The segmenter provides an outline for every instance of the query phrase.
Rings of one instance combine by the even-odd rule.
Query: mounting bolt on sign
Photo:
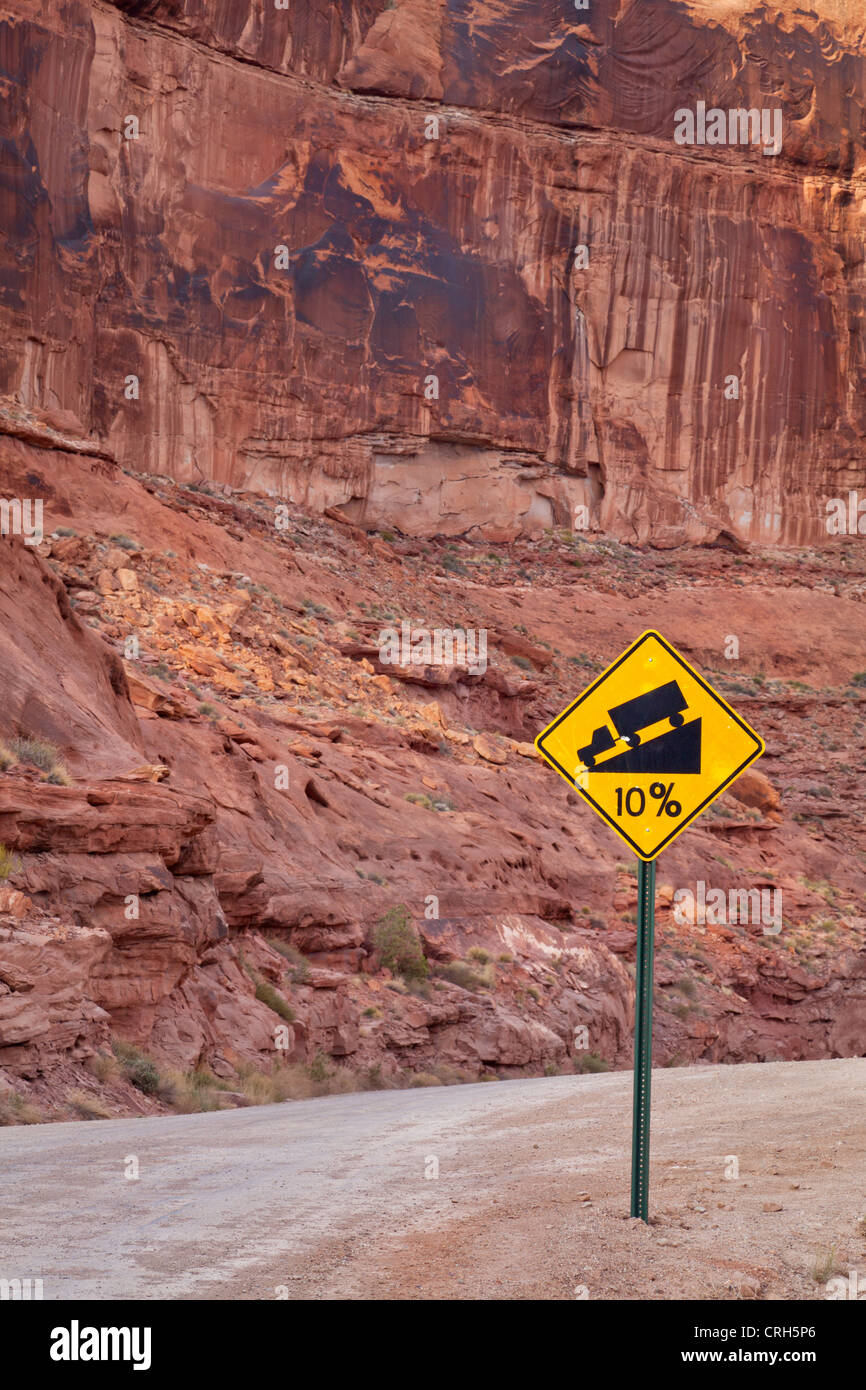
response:
[[[648,1220],[650,1096],[651,1089],[655,858],[732,783],[765,749],[761,738],[657,631],[646,631],[534,740],[540,753],[616,831],[638,858],[638,927],[637,932],[631,1216]]]

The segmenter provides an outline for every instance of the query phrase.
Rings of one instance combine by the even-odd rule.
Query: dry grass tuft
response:
[[[31,1104],[16,1092],[0,1095],[0,1126],[7,1126],[23,1124],[34,1124],[46,1122],[48,1117],[35,1106]]]
[[[86,1091],[78,1089],[70,1092],[67,1097],[67,1102],[75,1112],[78,1118],[86,1120],[95,1120],[112,1118],[113,1113],[100,1098]]]

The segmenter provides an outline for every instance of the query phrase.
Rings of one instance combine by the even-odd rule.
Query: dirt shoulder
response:
[[[438,1179],[418,1177],[447,1198],[444,1214],[416,1211],[408,1220],[385,1190],[378,1230],[352,1236],[350,1221],[340,1237],[325,1239],[294,1272],[289,1297],[380,1299],[575,1299],[613,1299],[824,1298],[830,1274],[866,1269],[866,1233],[857,1226],[866,1209],[866,1108],[863,1101],[866,1060],[667,1070],[654,1072],[650,1226],[628,1218],[632,1079],[627,1075],[534,1082],[551,1097],[542,1105],[522,1108],[523,1083],[508,1083],[516,1102],[486,1121],[470,1122],[453,1157],[440,1162]]]

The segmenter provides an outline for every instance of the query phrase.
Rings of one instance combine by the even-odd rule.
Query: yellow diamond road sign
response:
[[[748,766],[765,751],[763,741],[656,631],[644,632],[595,682],[535,739],[541,754],[619,834],[640,859],[651,861]]]

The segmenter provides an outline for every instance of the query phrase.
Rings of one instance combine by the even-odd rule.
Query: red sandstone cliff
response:
[[[825,500],[864,483],[864,115],[866,44],[860,0],[820,0],[808,11],[787,0],[769,9],[743,0],[593,0],[585,13],[566,0],[316,0],[279,10],[270,0],[67,0],[4,0],[0,7],[3,142],[0,390],[28,409],[63,413],[68,433],[84,435],[126,467],[259,489],[417,534],[483,532],[495,538],[572,522],[576,505],[604,532],[669,545],[728,532],[767,542],[824,539]],[[769,159],[754,148],[679,146],[673,140],[675,111],[697,105],[782,111],[782,152]],[[739,378],[738,398],[725,397],[730,376]]]

